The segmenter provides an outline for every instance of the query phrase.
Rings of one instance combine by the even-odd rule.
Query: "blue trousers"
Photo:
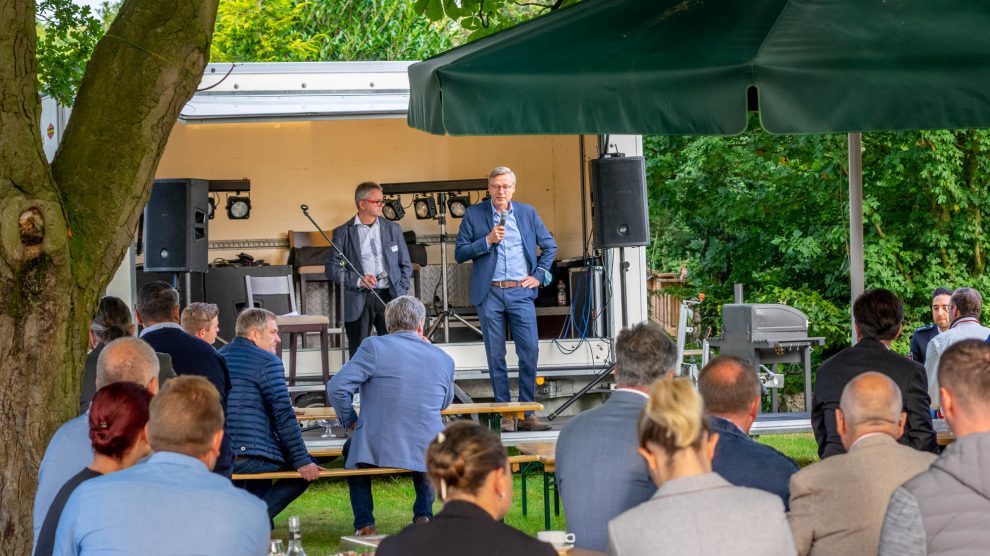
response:
[[[507,366],[505,361],[506,349],[506,323],[511,331],[519,364],[519,401],[535,401],[535,382],[537,370],[538,348],[538,336],[535,307],[530,289],[520,287],[504,289],[490,286],[490,292],[477,308],[483,336],[492,387],[495,400],[499,402],[511,401]]]
[[[266,503],[271,524],[279,513],[308,488],[309,482],[302,479],[281,479],[276,481],[260,480],[252,480],[236,481],[235,486],[243,488]],[[236,460],[233,467],[235,474],[249,474],[293,470],[290,465],[281,465],[263,458],[249,457]]]
[[[375,524],[373,495],[371,485],[371,476],[353,476],[347,478],[354,521],[353,525],[356,530]],[[413,520],[421,516],[433,517],[432,508],[435,496],[428,475],[423,472],[412,472],[411,475],[415,493],[415,499],[413,507]],[[342,457],[346,461],[350,447],[350,439],[348,439],[343,448]],[[376,467],[368,464],[357,464],[361,468]]]

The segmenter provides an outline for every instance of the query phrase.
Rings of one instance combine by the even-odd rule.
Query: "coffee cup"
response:
[[[565,548],[573,545],[576,539],[575,534],[562,531],[542,531],[537,533],[537,539],[550,544],[555,548]]]

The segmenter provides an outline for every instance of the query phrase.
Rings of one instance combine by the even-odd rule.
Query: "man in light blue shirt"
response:
[[[38,485],[34,502],[33,518],[35,543],[51,504],[60,489],[67,481],[92,462],[93,452],[89,435],[88,412],[63,424],[51,439],[39,468]],[[111,383],[122,381],[133,382],[144,386],[154,395],[158,390],[159,361],[155,351],[145,342],[135,337],[121,337],[107,344],[98,357],[97,365],[96,388],[99,389]]]
[[[79,487],[68,500],[56,533],[55,555],[130,554],[149,556],[183,554],[208,554],[212,556],[245,556],[266,554],[270,532],[265,504],[245,491],[235,488],[229,480],[211,472],[220,453],[224,419],[219,393],[209,381],[199,376],[181,376],[168,382],[151,403],[148,428],[150,444],[156,453],[146,462],[124,470],[90,480]]]
[[[508,167],[497,167],[489,174],[488,187],[490,199],[468,207],[460,224],[455,249],[457,263],[472,262],[471,301],[477,308],[485,346],[494,398],[499,402],[511,401],[510,386],[506,361],[506,324],[510,327],[519,363],[518,396],[519,401],[534,401],[539,347],[534,301],[539,285],[549,285],[553,278],[549,271],[557,249],[556,242],[532,206],[511,200],[517,183],[515,175]],[[517,427],[527,430],[547,430],[551,425],[529,412]],[[514,431],[517,425],[512,418],[502,418],[502,431]]]

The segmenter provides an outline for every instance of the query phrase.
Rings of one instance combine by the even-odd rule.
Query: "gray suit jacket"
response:
[[[790,484],[791,500],[788,518],[799,555],[847,555],[876,553],[885,511],[891,495],[896,487],[928,468],[937,456],[898,444],[893,437],[883,434],[862,437],[848,453],[833,456],[805,468],[792,476]]]
[[[665,482],[650,500],[623,514],[608,524],[609,555],[630,556],[661,554],[676,554],[686,556],[788,556],[796,554],[780,498],[760,490],[733,486],[715,472]]]
[[[649,499],[657,489],[650,478],[645,460],[638,454],[637,420],[647,400],[645,396],[633,391],[618,390],[600,407],[582,413],[569,420],[559,435],[556,450],[556,475],[558,488],[563,500],[569,530],[576,535],[576,546],[604,552],[607,544],[607,524],[609,520]]]
[[[362,268],[360,244],[356,225],[352,216],[347,222],[333,230],[332,241],[361,274],[356,273],[345,265],[337,250],[333,250],[325,269],[326,276],[344,288],[344,322],[351,322],[359,319],[365,305],[367,290],[356,285],[363,274],[374,272]],[[380,216],[378,222],[381,229],[381,255],[388,274],[390,294],[394,297],[404,295],[409,291],[412,269],[407,246],[399,225]]]

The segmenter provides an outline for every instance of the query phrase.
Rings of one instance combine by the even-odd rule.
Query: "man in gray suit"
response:
[[[412,273],[412,268],[406,244],[399,225],[382,217],[384,199],[381,186],[374,182],[364,182],[356,187],[355,201],[358,211],[355,217],[333,230],[332,240],[336,247],[326,265],[325,272],[328,278],[341,285],[344,291],[343,308],[344,327],[348,338],[349,356],[353,357],[362,341],[370,335],[373,327],[380,336],[387,333],[385,318],[385,303],[408,292]],[[342,252],[355,268],[350,268],[341,256]]]
[[[605,551],[607,547],[607,527],[609,520],[649,499],[656,490],[645,461],[638,453],[637,421],[648,398],[649,387],[655,380],[672,378],[676,360],[676,345],[658,324],[646,321],[620,332],[616,341],[615,391],[603,406],[582,413],[569,421],[559,435],[556,451],[556,479],[563,501],[569,529],[576,535],[576,546],[592,550]]]
[[[799,555],[817,555],[874,554],[877,550],[885,510],[891,494],[900,484],[928,468],[936,458],[934,454],[898,444],[897,440],[903,433],[906,419],[900,389],[889,377],[877,372],[866,372],[856,377],[845,386],[836,415],[837,427],[847,453],[836,455],[805,468],[793,476],[790,483],[791,501],[788,519]]]

